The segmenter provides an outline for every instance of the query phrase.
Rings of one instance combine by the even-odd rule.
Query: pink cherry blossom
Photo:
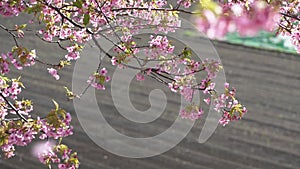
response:
[[[180,112],[180,116],[184,119],[196,120],[202,117],[202,116],[204,112],[203,110],[198,108],[198,106],[191,104],[193,105],[188,105],[186,108],[181,110]]]
[[[144,81],[145,79],[144,75],[140,73],[136,74],[136,79],[139,81]]]
[[[49,73],[50,74],[57,80],[59,80],[60,76],[58,74],[57,70],[53,68],[47,68],[47,69]]]
[[[106,76],[107,72],[106,68],[102,68],[102,69],[97,72],[96,72],[92,75],[91,75],[87,81],[87,83],[88,83],[93,87],[99,90],[105,90],[105,86],[104,85],[105,83],[110,81],[110,76]]]

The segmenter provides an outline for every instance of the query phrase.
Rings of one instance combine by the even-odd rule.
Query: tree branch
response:
[[[4,100],[16,113],[23,121],[28,122],[26,118],[21,114],[19,112],[11,102],[6,99],[8,98],[4,97],[4,96],[1,91],[0,95]]]
[[[202,14],[199,12],[193,12],[182,9],[170,8],[154,8],[150,9],[150,10],[154,11],[158,11],[173,12],[180,12],[190,14]],[[149,11],[149,10],[149,8],[137,7],[124,7],[126,8],[122,8],[112,9],[112,11],[116,11],[129,10],[145,10]]]
[[[299,15],[293,15],[285,13],[280,13],[281,15],[295,19],[299,21],[300,21],[300,19]]]

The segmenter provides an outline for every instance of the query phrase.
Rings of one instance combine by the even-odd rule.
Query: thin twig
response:
[[[5,25],[0,24],[0,28],[1,28],[10,34],[13,38],[16,45],[17,46],[19,46],[17,39],[18,37],[13,33],[11,33],[13,32],[4,26]]]
[[[173,12],[180,12],[190,14],[202,14],[199,12],[193,12],[182,9],[170,8],[153,8],[150,10],[157,11]],[[112,9],[112,11],[116,11],[131,10],[144,10],[149,11],[149,8],[141,7],[126,7],[122,8]]]
[[[281,15],[295,19],[299,21],[300,21],[300,19],[299,15],[293,15],[285,13],[280,13]]]
[[[3,94],[1,91],[0,95],[4,100],[16,113],[20,118],[26,122],[28,122],[26,118],[21,114],[19,112],[17,109],[18,108],[14,108],[16,107],[9,101],[8,101],[6,97],[5,98]]]

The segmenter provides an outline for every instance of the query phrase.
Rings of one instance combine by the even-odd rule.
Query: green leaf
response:
[[[59,105],[56,101],[52,99],[52,103],[53,102],[55,106],[55,110],[58,111],[59,109]]]
[[[70,90],[65,86],[64,88],[66,91],[66,95],[68,98],[68,99],[72,100],[76,97],[78,96],[76,95]]]
[[[64,119],[66,119],[66,111],[64,109],[60,109],[56,112]]]
[[[105,76],[102,76],[102,74],[99,78],[99,82],[102,86],[105,82],[105,78],[106,80]]]
[[[73,5],[77,7],[78,8],[82,8],[82,2],[83,4],[82,0],[78,0],[74,2],[73,1]]]
[[[4,81],[6,84],[6,82],[10,82],[11,80],[5,76],[1,76],[0,74],[0,79]]]
[[[5,142],[5,137],[1,137],[0,140],[0,146],[2,146]]]
[[[90,15],[88,14],[84,14],[83,24],[86,26],[89,24],[90,19]]]
[[[21,57],[19,58],[21,63],[24,64],[27,62],[27,56],[25,55],[21,55],[23,56],[19,56]]]
[[[19,26],[19,29],[23,29],[26,28],[27,24],[23,24]]]
[[[58,144],[61,144],[63,138],[61,137],[60,136]]]
[[[192,55],[192,54],[191,50],[186,47],[185,47],[183,51],[182,50],[182,55],[183,55],[181,59],[190,59]]]
[[[57,113],[57,112],[53,110],[54,111],[49,112],[49,114],[47,116],[47,122],[52,125],[56,128],[59,128],[61,124],[61,120],[58,118]]]
[[[41,4],[37,4],[33,6],[25,9],[25,13],[26,12],[29,14],[33,13],[37,13],[41,11],[42,11],[43,7],[43,5]]]

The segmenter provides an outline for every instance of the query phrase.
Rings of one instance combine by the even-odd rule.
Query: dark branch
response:
[[[11,102],[6,99],[8,98],[4,97],[4,96],[1,91],[0,95],[4,100],[16,113],[20,118],[26,122],[28,122],[26,118],[21,114],[19,112]]]

